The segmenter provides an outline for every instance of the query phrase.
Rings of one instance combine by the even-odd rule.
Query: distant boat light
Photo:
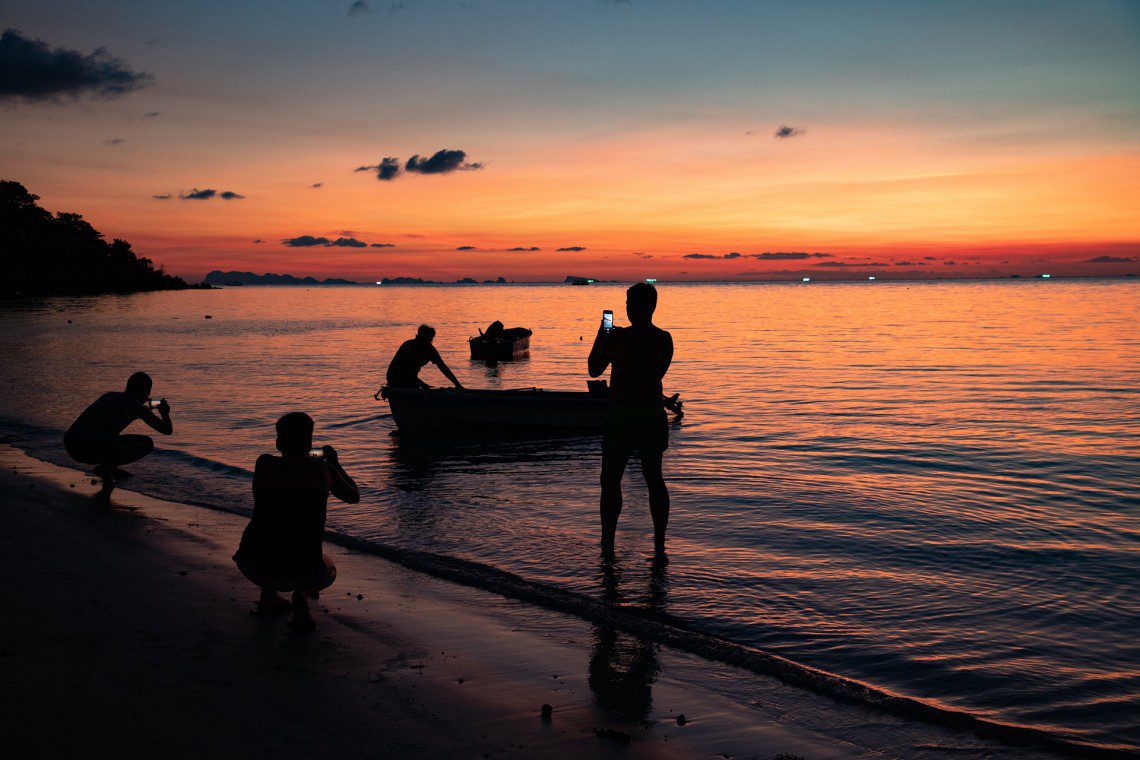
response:
[[[1040,275],[1040,277],[1046,279],[1051,278],[1051,275],[1047,273],[1044,273]]]
[[[802,280],[802,282],[807,283],[811,281],[811,278],[809,277],[803,277]]]
[[[868,276],[867,280],[868,279],[870,281],[875,281],[876,279],[876,277],[872,275],[873,276]]]
[[[384,283],[381,281],[376,281],[375,285],[381,285]]]
[[[646,278],[645,282],[650,284],[654,284],[658,281],[657,278]]]

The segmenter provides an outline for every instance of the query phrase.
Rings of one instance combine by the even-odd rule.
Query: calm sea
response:
[[[1140,750],[1140,523],[1140,286],[1130,281],[1008,281],[1004,282],[703,285],[662,285],[657,322],[673,333],[677,356],[664,385],[686,399],[688,415],[673,428],[665,469],[673,498],[666,591],[653,599],[681,624],[941,706],[1086,741]],[[260,288],[7,303],[0,310],[0,432],[19,436],[34,454],[59,460],[58,435],[92,398],[145,368],[172,405],[176,433],[136,472],[133,488],[233,508],[248,508],[251,464],[273,445],[273,421],[286,410],[307,410],[317,421],[317,442],[334,444],[364,492],[361,504],[332,506],[330,523],[369,540],[452,555],[516,573],[531,581],[600,596],[603,575],[596,544],[599,444],[595,438],[422,447],[400,443],[385,403],[372,400],[392,351],[423,321],[438,327],[437,347],[469,387],[585,389],[586,357],[602,308],[624,315],[622,287],[586,286]],[[637,605],[650,578],[651,524],[635,466],[627,476],[617,567],[625,604]],[[469,361],[465,339],[494,319],[534,329],[530,360],[489,366]],[[430,366],[424,379],[444,384]]]

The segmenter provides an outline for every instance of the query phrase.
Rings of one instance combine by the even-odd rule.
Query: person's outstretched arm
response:
[[[140,418],[144,423],[156,431],[164,435],[171,435],[173,431],[173,427],[170,418],[170,407],[164,398],[157,408],[158,413],[157,417],[151,410],[147,409],[143,412]]]
[[[338,454],[332,446],[323,446],[324,458],[328,465],[331,477],[330,492],[337,498],[347,503],[354,504],[360,501],[359,488],[353,479],[344,471],[339,462]]]
[[[433,346],[433,361],[436,365],[441,373],[457,388],[462,389],[462,385]]]
[[[609,334],[600,323],[598,332],[596,336],[588,358],[588,370],[590,377],[596,378],[604,372],[610,362],[607,346]]]

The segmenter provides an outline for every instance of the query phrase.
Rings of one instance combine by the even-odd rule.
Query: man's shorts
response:
[[[669,436],[667,415],[660,403],[618,404],[614,405],[603,426],[603,453],[630,456],[637,452],[642,456],[664,452],[668,447]]]

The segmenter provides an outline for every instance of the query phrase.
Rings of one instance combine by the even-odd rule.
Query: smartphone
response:
[[[157,409],[166,399],[160,399],[158,400],[149,400],[145,402],[146,406],[150,409]]]
[[[324,452],[323,447],[315,447],[310,450],[309,455],[313,457],[322,458],[324,457]]]
[[[604,331],[609,332],[613,329],[613,310],[603,310],[602,327]]]

